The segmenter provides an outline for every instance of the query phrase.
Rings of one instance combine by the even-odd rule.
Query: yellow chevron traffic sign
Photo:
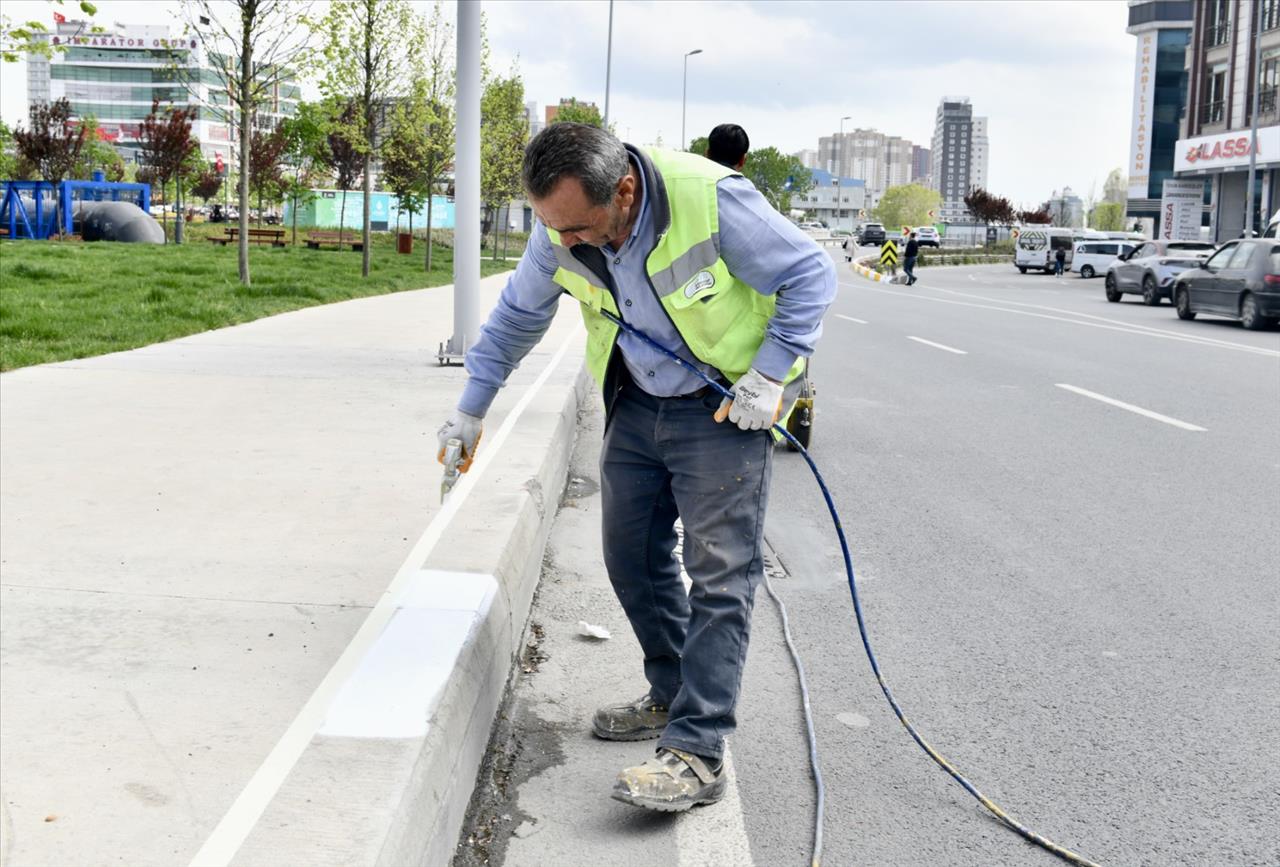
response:
[[[888,240],[882,245],[880,259],[880,264],[893,266],[897,264],[898,260],[898,255],[897,244],[892,240]]]

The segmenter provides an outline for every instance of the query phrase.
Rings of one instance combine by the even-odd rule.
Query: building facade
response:
[[[1067,228],[1083,228],[1084,222],[1084,202],[1068,185],[1059,193],[1056,189],[1047,202],[1043,203],[1042,207],[1052,216],[1052,225]]]
[[[930,186],[931,158],[931,149],[912,145],[912,182],[921,184],[926,187]]]
[[[861,178],[840,177],[838,185],[836,176],[822,169],[812,169],[813,188],[801,196],[792,196],[791,209],[804,211],[832,229],[842,228],[851,231],[861,220],[860,214],[868,207],[865,182]]]
[[[595,109],[599,114],[599,110],[594,102],[579,100],[573,97],[561,98],[557,106],[550,106],[545,107],[544,127],[553,123],[558,115],[561,108],[572,106],[577,106],[588,109]]]
[[[1190,0],[1130,0],[1127,32],[1136,36],[1131,146],[1127,171],[1129,185],[1125,211],[1129,218],[1150,221],[1153,233],[1160,222],[1160,202],[1164,182],[1174,177],[1174,155],[1187,98],[1187,49],[1191,35],[1194,2]]]
[[[1192,4],[1192,23],[1186,50],[1187,90],[1181,136],[1174,145],[1172,172],[1179,179],[1204,179],[1209,185],[1210,236],[1220,241],[1265,228],[1268,216],[1280,205],[1280,33],[1280,0],[1212,0]],[[1246,215],[1250,158],[1256,162],[1253,213]],[[1251,137],[1255,93],[1258,101],[1256,140]]]
[[[945,96],[938,105],[931,150],[931,186],[941,194],[940,220],[944,222],[963,222],[969,218],[963,199],[973,187],[986,184],[989,159],[989,148],[986,130],[986,118],[975,118],[969,98]]]
[[[140,162],[139,132],[142,122],[151,111],[153,99],[165,107],[181,106],[195,111],[192,130],[207,160],[220,153],[228,165],[236,145],[234,114],[224,83],[210,62],[210,56],[196,36],[179,34],[167,26],[115,24],[109,32],[91,33],[89,22],[66,21],[57,23],[43,38],[66,49],[49,58],[28,55],[28,101],[33,104],[67,98],[76,119],[95,118],[103,135],[127,161]],[[294,114],[302,93],[295,83],[287,80],[277,85],[254,120],[259,127],[272,128],[284,117]]]
[[[874,129],[856,129],[845,133],[821,137],[816,155],[816,165],[807,167],[820,169],[834,176],[848,177],[863,180],[868,196],[878,198],[888,187],[908,183],[912,181],[914,145],[902,137],[887,135]]]
[[[820,168],[818,155],[818,151],[814,149],[804,149],[794,154],[795,157],[805,168],[812,169]]]

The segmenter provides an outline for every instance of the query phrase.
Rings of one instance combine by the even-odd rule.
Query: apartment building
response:
[[[931,150],[931,187],[941,193],[942,201],[939,217],[942,222],[963,222],[970,219],[963,199],[971,189],[978,186],[986,186],[988,173],[989,153],[986,118],[974,116],[969,97],[944,96],[938,105]]]

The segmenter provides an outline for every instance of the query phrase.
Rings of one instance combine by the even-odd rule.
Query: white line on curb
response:
[[[918,337],[909,335],[907,339],[914,341],[942,350],[961,355],[968,354],[967,351],[954,348]]]
[[[1135,413],[1185,430],[1197,432],[1206,432],[1205,428],[1201,427],[1130,404],[1089,391],[1069,384],[1057,383],[1058,387]]]
[[[860,324],[870,324],[866,321],[849,316],[836,313],[838,314],[833,314],[837,317],[849,321]]]
[[[547,365],[512,409],[469,472],[464,475],[413,547],[351,641],[190,863],[192,867],[225,867],[233,858],[325,720],[333,701],[397,610],[401,593],[414,578],[487,468],[491,464],[522,414],[562,360],[574,338],[572,334],[562,344]]]

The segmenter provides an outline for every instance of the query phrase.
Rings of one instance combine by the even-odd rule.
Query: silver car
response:
[[[1171,298],[1172,285],[1175,277],[1182,272],[1199,266],[1217,247],[1212,242],[1190,241],[1146,241],[1124,258],[1115,260],[1108,268],[1105,283],[1106,299],[1111,302],[1119,302],[1123,294],[1140,294],[1145,305],[1158,306],[1163,298]]]

